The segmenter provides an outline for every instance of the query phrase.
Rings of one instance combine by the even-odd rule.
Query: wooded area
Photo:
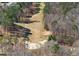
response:
[[[10,2],[3,3],[4,2],[0,3],[0,55],[13,56],[32,56],[30,55],[35,56],[54,56],[61,55],[59,56],[67,55],[65,56],[74,55],[79,55],[79,48],[78,43],[79,45],[79,39],[78,41],[79,37],[79,3],[77,2],[68,2],[70,3],[66,2],[14,2],[10,3]]]

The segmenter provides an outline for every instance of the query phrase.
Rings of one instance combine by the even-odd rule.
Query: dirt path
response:
[[[29,38],[30,38],[30,42],[38,42],[42,40],[44,40],[43,32],[46,31],[44,29],[43,22],[44,14],[43,13],[43,9],[45,5],[44,3],[40,3],[40,8],[39,6],[40,10],[39,13],[36,14],[31,17],[30,20],[35,21],[37,22],[27,24],[21,23],[16,24],[24,27],[30,29],[32,34]]]
[[[44,15],[43,10],[45,6],[45,4],[44,3],[40,3],[40,7],[39,5],[40,10],[39,13],[38,13],[34,15],[30,18],[31,21],[35,21],[37,22],[27,24],[21,23],[16,23],[16,24],[29,29],[31,30],[32,35],[29,36],[29,40],[30,38],[29,42],[27,41],[25,42],[26,46],[26,48],[31,49],[37,49],[43,46],[47,41],[47,36],[43,35],[43,34],[45,31],[43,24]],[[28,45],[28,46],[27,47],[27,45]]]
[[[29,41],[33,42],[37,42],[43,40],[44,40],[43,35],[42,34],[44,30],[43,21],[44,16],[43,11],[44,5],[45,7],[44,3],[41,3],[40,5],[40,9],[41,9],[39,13],[33,16],[32,16],[31,20],[36,21],[38,21],[38,23],[35,23],[31,24],[32,37],[31,35],[30,39],[32,39]]]

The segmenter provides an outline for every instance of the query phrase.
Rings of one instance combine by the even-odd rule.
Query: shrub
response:
[[[54,44],[56,45],[52,46],[53,51],[54,51],[56,54],[59,49],[60,48],[58,44]]]
[[[48,41],[52,40],[56,41],[57,40],[55,35],[52,36],[51,34],[48,39]]]
[[[67,12],[73,9],[74,8],[76,8],[79,3],[75,2],[77,3],[69,2],[71,3],[66,2],[62,3],[62,2],[59,4],[62,9],[64,15],[68,13]]]
[[[44,9],[44,13],[48,13],[49,15],[50,11],[49,12],[50,9],[50,4],[48,3],[46,3]]]
[[[72,28],[74,31],[78,31],[78,26],[74,24],[72,27]]]
[[[59,39],[58,43],[60,44],[64,44],[65,45],[66,44],[70,46],[73,44],[74,40],[74,38],[70,36],[65,35],[67,36],[61,36],[63,37]]]

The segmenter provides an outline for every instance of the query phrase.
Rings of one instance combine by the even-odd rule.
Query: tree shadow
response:
[[[38,13],[39,13],[40,9],[40,7],[39,9],[40,4],[32,3],[34,4],[31,3],[30,5],[26,6],[22,9],[22,11],[17,14],[17,20],[14,22],[20,22],[27,23],[27,21],[30,20],[26,18],[30,18],[34,15]]]
[[[16,25],[14,24],[11,29],[10,27],[8,30],[12,35],[11,36],[23,37],[27,37],[26,38],[30,35],[32,35],[31,30],[27,28],[25,28],[21,26]]]
[[[16,22],[19,23],[23,23],[27,24],[34,23],[41,22],[39,21],[32,21],[28,19],[25,19],[27,20]]]

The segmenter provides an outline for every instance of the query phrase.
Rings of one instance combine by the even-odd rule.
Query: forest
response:
[[[0,56],[79,56],[79,45],[78,47],[79,41],[79,10],[79,3],[77,2],[0,2]]]

